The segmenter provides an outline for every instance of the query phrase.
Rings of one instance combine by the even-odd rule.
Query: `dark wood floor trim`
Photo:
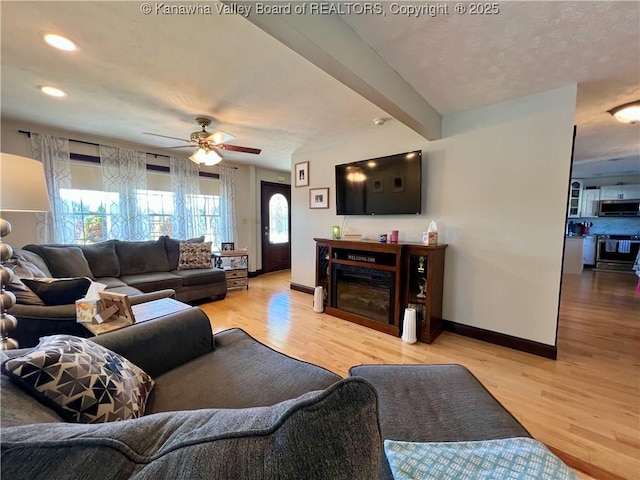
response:
[[[293,290],[313,295],[314,293],[314,288],[292,282],[290,284],[290,289]]]
[[[545,444],[546,447],[555,455],[559,458],[568,466],[574,470],[576,470],[598,480],[625,480],[624,478],[601,468],[594,465],[554,447]]]
[[[557,358],[557,347],[544,344],[508,335],[479,328],[461,324],[443,319],[443,329],[450,332],[480,340],[521,351],[556,360]]]

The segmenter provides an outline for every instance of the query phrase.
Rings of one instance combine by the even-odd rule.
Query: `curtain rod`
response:
[[[78,140],[72,139],[67,139],[72,142],[77,143],[99,147],[101,145],[97,143]],[[161,157],[170,158],[170,156],[168,155],[157,154],[148,152],[145,152],[145,154],[150,155],[156,157],[154,158]],[[30,139],[32,132],[23,130],[18,130],[19,133],[27,135]]]
[[[96,143],[90,142],[71,139],[67,140],[77,143],[100,147],[99,146],[101,145]],[[145,154],[153,156],[156,158],[161,157],[168,158],[172,158],[168,155],[158,154],[147,152]],[[30,138],[33,132],[22,130],[18,130],[19,133],[27,135],[28,138]],[[228,166],[227,168],[239,169],[238,167]],[[216,174],[208,174],[204,176],[214,175],[218,175]],[[204,174],[208,172],[206,172],[200,172]]]

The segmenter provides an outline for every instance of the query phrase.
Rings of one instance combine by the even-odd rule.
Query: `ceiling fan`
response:
[[[189,145],[182,145],[168,148],[191,148],[195,145],[196,149],[189,159],[199,164],[209,165],[214,165],[222,161],[222,157],[217,150],[225,150],[253,154],[261,154],[261,149],[228,144],[223,142],[234,137],[222,131],[209,132],[205,129],[211,125],[212,119],[205,117],[197,117],[196,121],[203,129],[199,131],[192,132],[189,140],[180,138],[146,132],[144,134],[174,139],[189,143]]]

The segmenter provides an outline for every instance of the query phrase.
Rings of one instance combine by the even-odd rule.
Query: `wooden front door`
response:
[[[290,212],[291,186],[287,185],[262,181],[261,186],[261,222],[262,244],[262,271],[266,273],[274,271],[289,269],[291,265],[290,236],[291,225]]]

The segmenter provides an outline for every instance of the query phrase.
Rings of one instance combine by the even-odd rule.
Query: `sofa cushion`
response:
[[[84,277],[78,278],[62,278],[22,279],[23,283],[33,291],[42,301],[45,305],[50,306],[73,304],[79,299],[85,296],[91,284],[91,279]]]
[[[323,389],[340,380],[339,376],[318,366],[295,359],[274,350],[256,340],[241,329],[233,329],[215,334],[216,350],[175,368],[155,377],[156,386],[147,403],[147,413],[206,408],[243,408],[272,405],[298,396],[310,391]],[[192,388],[197,384],[199,388]]]
[[[165,289],[177,289],[183,286],[182,279],[178,276],[170,272],[164,271],[160,271],[156,272],[136,274],[124,275],[119,278],[130,286],[138,289],[144,292],[148,292]]]
[[[366,365],[351,367],[348,375],[362,377],[370,381],[375,387],[379,397],[381,430],[383,438],[404,441],[421,442],[469,441],[531,436],[526,429],[503,407],[468,369],[460,365]],[[383,455],[378,480],[394,480],[387,459]]]
[[[120,277],[127,275],[133,275],[154,272],[166,272],[170,271],[164,244],[164,238],[162,237],[156,241],[143,241],[139,242],[127,241],[116,241],[115,246],[120,268]],[[158,287],[161,288],[172,288],[170,287]]]
[[[6,375],[0,375],[0,392],[1,396],[0,423],[3,428],[20,425],[42,423],[61,422],[62,420],[52,409],[45,406],[28,394],[21,388],[9,380]]]
[[[2,371],[35,397],[39,401],[53,409],[67,421],[83,423],[100,423],[137,418],[143,415],[147,397],[155,382],[146,373],[123,357],[89,340],[67,335],[53,335],[42,339],[38,345],[21,356],[6,360],[2,365]]]
[[[59,278],[82,277],[94,278],[88,263],[81,248],[75,246],[61,247],[43,246],[42,251],[46,262],[53,277]]]
[[[21,279],[41,278],[46,277],[45,273],[33,263],[25,259],[20,253],[15,252],[10,259],[3,263],[4,267],[12,270],[13,274],[12,279],[9,283],[5,284],[5,289],[13,293],[16,298],[16,303],[27,305],[44,305],[44,302],[28,287],[23,283]]]
[[[105,285],[106,289],[111,289],[117,287],[122,287],[128,285],[118,278],[114,277],[110,277],[106,276],[108,277],[96,277],[94,281]]]
[[[211,353],[215,348],[215,342],[210,321],[204,311],[196,306],[188,309],[106,334],[93,337],[91,340],[125,357],[155,378],[171,370],[181,366],[188,367],[193,359]],[[190,391],[201,387],[200,382],[188,386]],[[210,362],[209,368],[215,368]],[[147,401],[147,413],[149,404]]]
[[[83,252],[94,277],[120,277],[120,264],[116,253],[115,240],[109,240],[93,244],[79,245],[79,247]]]
[[[93,478],[108,479],[133,478],[147,480],[170,477],[181,480],[227,479],[278,480],[320,479],[369,480],[375,476],[380,456],[381,444],[377,419],[376,393],[369,383],[361,379],[346,379],[322,391],[313,392],[270,407],[249,409],[184,411],[147,416],[139,419],[103,425],[67,425],[55,424],[4,428],[2,442],[3,476],[16,480],[62,478],[70,480]]]
[[[199,237],[185,240],[180,240],[172,238],[168,236],[164,236],[165,246],[166,251],[170,270],[175,270],[178,268],[178,264],[180,255],[180,243],[185,242],[202,243],[205,239],[204,235]]]
[[[208,268],[212,268],[211,242],[196,243],[188,242],[180,242],[180,255],[177,270],[203,269]]]
[[[40,250],[40,245],[30,244],[21,249],[14,250],[14,254],[19,253],[22,257],[36,266],[40,271],[44,273],[43,277],[51,277],[53,276],[48,267],[42,256],[38,253]]]
[[[226,281],[226,276],[224,270],[215,268],[209,268],[207,269],[178,270],[170,272],[182,278],[183,286],[208,285],[215,283],[224,282]]]

